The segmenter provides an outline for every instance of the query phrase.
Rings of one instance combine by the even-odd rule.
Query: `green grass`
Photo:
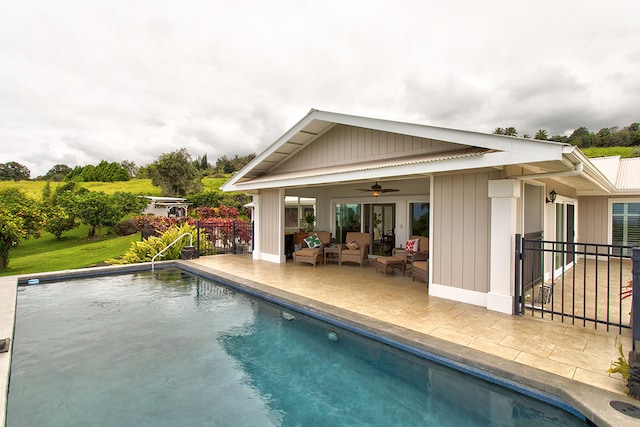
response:
[[[637,156],[637,147],[592,147],[590,148],[582,148],[581,150],[587,157],[591,158],[613,156],[621,156],[621,158],[628,158]],[[636,153],[634,156],[634,149]]]
[[[112,194],[116,192],[126,192],[139,195],[162,196],[161,188],[152,184],[150,179],[140,179],[134,178],[129,181],[113,182],[86,182],[78,183],[78,185],[91,191],[103,192],[107,194]],[[42,195],[42,191],[46,185],[46,181],[30,181],[0,181],[0,191],[10,188],[17,188],[33,199],[40,200]],[[219,178],[204,177],[202,180],[204,191],[218,191],[220,187],[228,180],[231,175],[227,175]],[[53,192],[58,185],[64,184],[59,182],[51,182],[50,187]]]
[[[59,241],[51,233],[45,233],[38,239],[22,240],[18,246],[10,250],[8,268],[0,273],[0,276],[15,275],[89,267],[100,263],[111,258],[118,258],[128,250],[132,242],[140,239],[140,235],[136,234],[123,237],[119,237],[113,234],[104,235],[92,240],[87,240],[88,227],[84,225],[65,233]]]
[[[0,276],[15,275],[89,267],[101,263],[108,259],[120,257],[128,250],[132,242],[141,238],[139,234],[123,237],[119,237],[112,234],[99,236],[97,239],[87,240],[88,227],[83,225],[63,234],[61,239],[57,240],[52,234],[46,232],[38,239],[30,239],[21,241],[18,246],[10,250],[8,268],[0,273]],[[161,188],[152,185],[150,179],[133,179],[129,181],[109,183],[98,182],[78,183],[83,187],[93,191],[101,191],[107,194],[112,194],[119,191],[145,195],[161,196]],[[17,188],[30,197],[40,201],[45,181],[0,181],[0,191],[10,188]],[[228,180],[229,176],[218,178],[203,178],[204,191],[218,191],[220,186]],[[51,182],[52,191],[61,183]]]
[[[224,183],[228,181],[231,176],[230,174],[224,176],[219,178],[215,178],[207,177],[203,178],[202,181],[204,187],[204,191],[217,191]]]
[[[160,187],[154,186],[149,179],[131,179],[130,181],[114,182],[86,182],[78,183],[79,186],[86,188],[91,191],[100,191],[108,194],[112,194],[116,192],[128,192],[134,194],[157,196],[161,196],[161,191]],[[33,199],[40,200],[42,195],[42,191],[46,185],[46,181],[0,181],[0,191],[10,188],[17,188]],[[58,185],[64,184],[60,182],[51,182],[50,187],[53,192]]]

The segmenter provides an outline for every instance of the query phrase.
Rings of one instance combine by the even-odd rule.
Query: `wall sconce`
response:
[[[556,190],[552,190],[549,194],[549,196],[550,197],[546,198],[546,203],[554,203],[556,199],[557,195],[558,194],[554,191]]]

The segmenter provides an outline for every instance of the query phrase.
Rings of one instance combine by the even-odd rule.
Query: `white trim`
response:
[[[282,257],[278,255],[271,254],[265,253],[259,253],[258,255],[258,259],[268,262],[270,262],[278,264],[282,264],[283,262],[281,259]]]
[[[429,295],[432,296],[461,302],[475,305],[487,308],[487,293],[468,290],[454,287],[431,283],[429,286]],[[431,280],[430,276],[429,280]],[[430,275],[431,277],[431,270]]]

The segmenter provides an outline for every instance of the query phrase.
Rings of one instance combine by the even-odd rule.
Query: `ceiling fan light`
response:
[[[376,190],[372,190],[372,194],[375,198],[376,197],[380,196],[381,192]]]

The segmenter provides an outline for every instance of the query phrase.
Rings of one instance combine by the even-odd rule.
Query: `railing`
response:
[[[222,223],[211,223],[204,221],[198,221],[197,226],[197,246],[199,255],[234,254],[251,256],[253,251],[254,232],[252,223],[238,220]]]
[[[188,234],[190,238],[190,242],[189,246],[193,246],[193,236],[191,233],[187,232],[182,234],[154,256],[152,259],[151,264],[151,269],[153,273],[154,271],[154,265],[156,258],[160,257],[165,252],[172,246],[179,241]]]
[[[523,238],[517,234],[516,239],[516,311],[520,314],[530,313],[532,316],[549,317],[553,320],[568,321],[597,329],[599,325],[605,325],[607,332],[611,327],[618,328],[619,333],[631,326],[631,262],[630,257],[631,247],[610,245],[552,241]]]

